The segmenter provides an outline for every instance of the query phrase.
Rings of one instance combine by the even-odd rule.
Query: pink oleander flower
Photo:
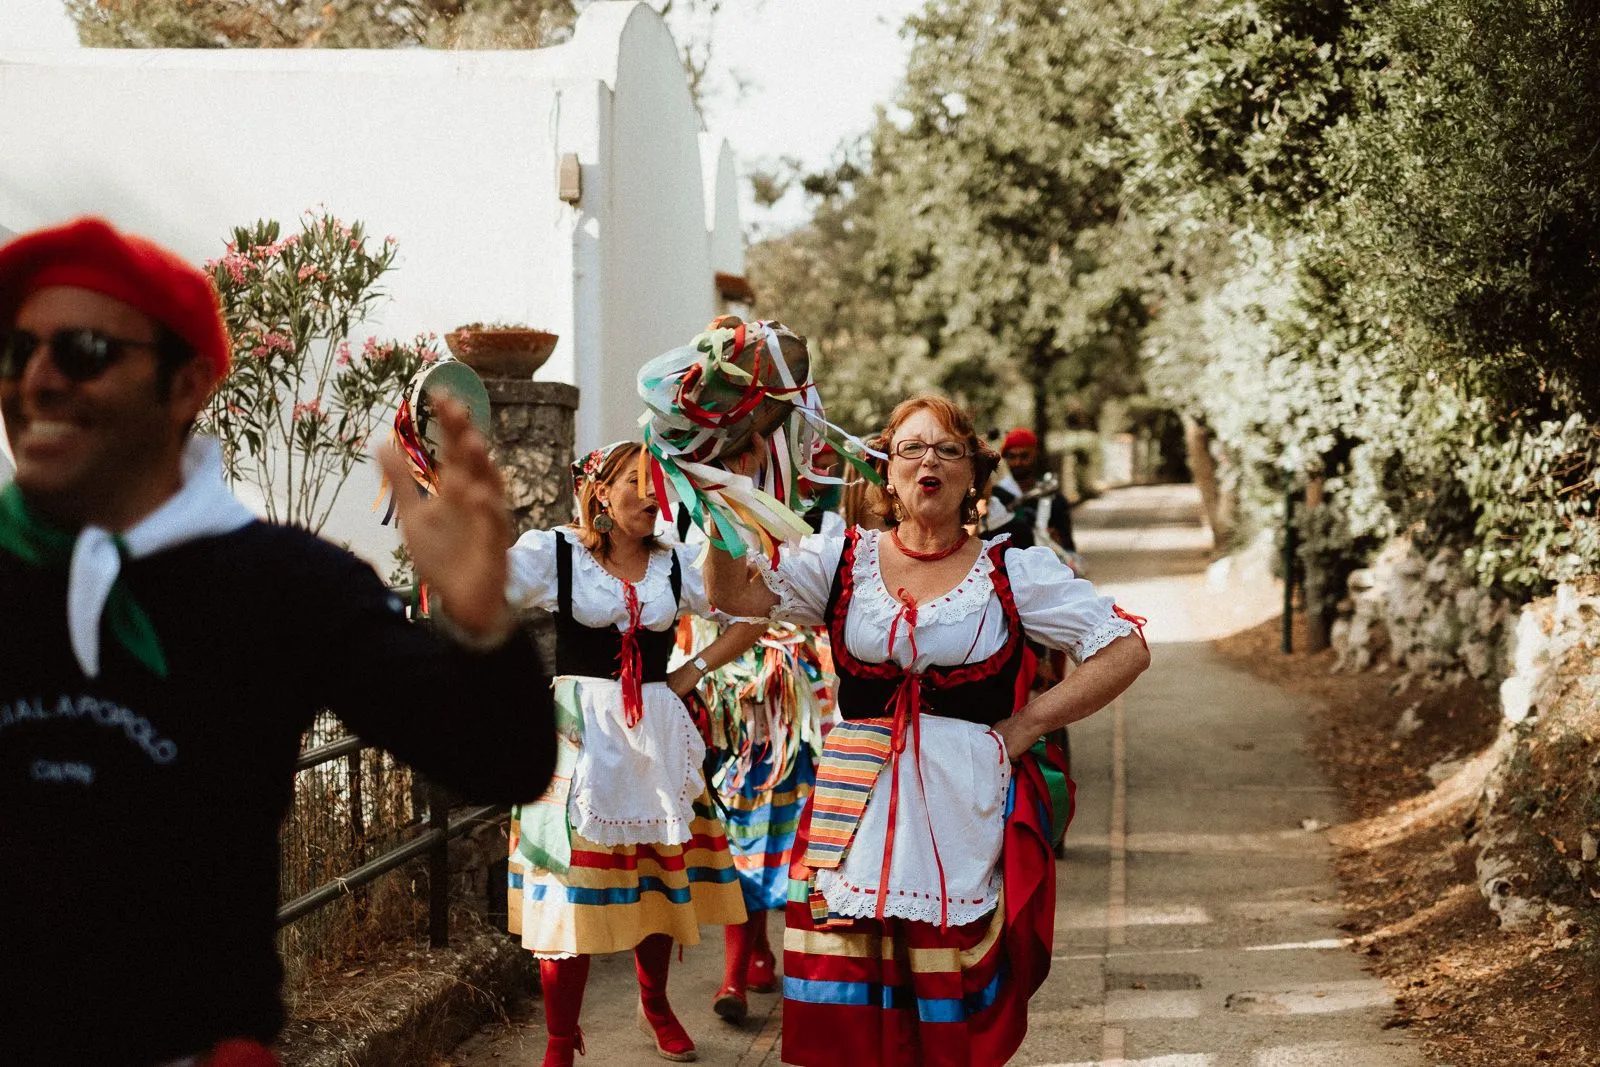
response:
[[[320,405],[320,398],[315,398],[309,401],[295,404],[292,414],[292,419],[297,422],[303,419],[313,419],[320,420],[323,416]]]
[[[297,280],[304,281],[318,273],[316,267],[311,264],[305,264],[300,267],[297,272]]]
[[[336,364],[340,367],[345,367],[351,364],[351,348],[348,340],[340,342],[336,348]]]

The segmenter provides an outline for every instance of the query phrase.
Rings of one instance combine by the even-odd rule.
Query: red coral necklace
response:
[[[943,549],[926,552],[914,550],[905,545],[898,533],[898,526],[890,529],[890,536],[897,548],[906,556],[914,560],[928,562],[941,560],[950,556],[962,548],[970,538],[970,534],[963,529],[960,537],[950,545]]]

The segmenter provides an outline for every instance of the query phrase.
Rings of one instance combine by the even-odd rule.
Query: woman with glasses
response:
[[[1044,548],[1014,550],[1003,537],[982,543],[966,530],[998,458],[977,440],[970,417],[947,399],[922,395],[899,404],[873,446],[882,453],[886,531],[855,529],[786,546],[776,566],[753,572],[720,551],[707,557],[707,588],[718,609],[741,616],[765,615],[829,629],[842,722],[830,732],[794,852],[786,916],[783,1061],[795,1064],[999,1064],[1013,1055],[1025,1035],[1027,1000],[1048,972],[1054,917],[1053,825],[1070,816],[1071,785],[1042,739],[1051,730],[1091,714],[1119,695],[1149,663],[1138,624]],[[1031,699],[1017,687],[1025,637],[1067,652],[1084,665],[1060,685]]]

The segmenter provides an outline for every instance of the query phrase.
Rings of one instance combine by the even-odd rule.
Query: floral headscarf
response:
[[[570,465],[574,494],[579,493],[585,483],[590,482],[597,478],[609,456],[618,449],[633,443],[629,441],[616,441],[591,451]]]

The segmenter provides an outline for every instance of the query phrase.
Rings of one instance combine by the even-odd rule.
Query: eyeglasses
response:
[[[973,453],[965,443],[954,441],[945,441],[934,444],[919,440],[906,440],[894,445],[892,451],[895,456],[908,460],[921,460],[931,448],[939,459],[946,461],[957,461],[968,457]]]
[[[89,328],[60,329],[45,339],[27,330],[15,329],[0,337],[0,381],[20,381],[30,360],[42,345],[48,345],[54,364],[62,375],[74,382],[87,382],[101,375],[130,348],[156,348],[159,342],[138,341],[113,337]]]

